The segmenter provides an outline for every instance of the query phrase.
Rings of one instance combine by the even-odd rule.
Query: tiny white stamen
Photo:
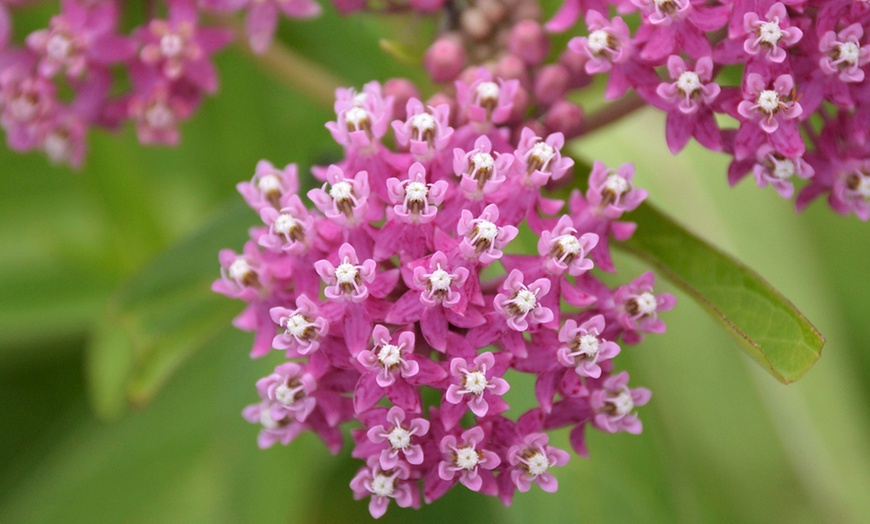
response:
[[[275,393],[276,398],[282,405],[289,406],[293,405],[296,400],[296,394],[300,391],[301,387],[289,387],[285,384],[281,384],[276,388]]]
[[[292,230],[293,228],[297,226],[297,222],[291,215],[287,214],[281,214],[274,220],[274,228],[276,233],[284,235],[288,235]]]
[[[268,194],[266,193],[276,192],[281,190],[281,181],[275,174],[269,174],[259,178],[257,182],[257,187],[261,193]]]
[[[845,42],[838,45],[837,49],[838,51],[839,59],[851,65],[857,64],[860,58],[860,46],[855,42]]]
[[[480,458],[476,450],[470,447],[463,447],[456,450],[456,455],[455,464],[459,467],[466,470],[472,470],[478,465]]]
[[[783,37],[783,32],[778,23],[774,21],[769,21],[761,24],[758,30],[758,35],[762,42],[772,45],[774,45]]]
[[[371,486],[371,490],[374,495],[384,497],[391,497],[394,491],[394,479],[393,477],[380,474],[374,474]]]
[[[411,433],[401,426],[396,426],[388,435],[388,441],[393,449],[405,449],[410,445]]]
[[[563,253],[570,255],[576,255],[580,253],[582,247],[579,240],[572,235],[563,235],[555,239],[561,249]]]
[[[614,193],[615,195],[620,196],[630,190],[630,185],[628,181],[620,175],[612,174],[607,177],[603,188]]]
[[[483,152],[479,152],[471,156],[471,161],[473,165],[476,169],[492,170],[494,166],[494,160],[492,156],[488,153]]]
[[[774,160],[774,165],[772,173],[773,177],[778,179],[785,180],[795,175],[796,169],[794,162],[790,159],[784,159],[780,160]]]
[[[387,368],[397,365],[401,362],[401,348],[398,346],[390,344],[384,344],[379,350],[377,355],[380,362]]]
[[[610,35],[607,31],[600,29],[590,33],[587,39],[587,45],[593,53],[598,54],[608,48],[608,42]]]
[[[516,294],[512,301],[513,304],[523,313],[527,313],[531,311],[536,307],[537,299],[534,293],[527,289],[520,289]]]
[[[239,281],[245,278],[252,270],[250,265],[245,257],[237,257],[229,268],[229,274],[231,279]]]
[[[335,200],[341,200],[350,199],[353,193],[353,187],[349,182],[341,181],[331,186],[329,194]]]
[[[430,287],[435,291],[447,291],[452,283],[452,279],[449,273],[439,267],[433,271],[429,278]]]
[[[634,402],[630,393],[627,389],[623,389],[616,397],[606,400],[614,406],[617,415],[624,416],[631,412],[634,407]]]
[[[168,33],[160,38],[160,49],[164,56],[171,57],[175,57],[182,53],[184,45],[184,40],[179,35],[172,33]]]
[[[780,102],[779,94],[773,90],[764,90],[759,94],[757,103],[763,112],[770,114],[775,112],[779,108]]]
[[[345,121],[357,130],[359,130],[362,125],[370,120],[368,111],[360,107],[353,107],[345,113]]]
[[[418,131],[418,132],[422,132],[434,130],[436,126],[436,121],[433,116],[428,113],[421,113],[412,117],[411,122],[411,127]]]
[[[526,460],[529,474],[536,477],[546,472],[550,465],[549,461],[545,455],[541,452],[537,452]]]
[[[263,427],[268,430],[273,430],[278,428],[279,424],[271,417],[270,413],[270,409],[267,407],[261,407],[260,412],[260,422]]]
[[[475,395],[479,395],[484,392],[488,383],[484,373],[480,371],[472,371],[467,373],[466,373],[464,381],[465,389],[469,392]]]
[[[295,337],[300,338],[303,336],[307,328],[311,325],[303,315],[299,314],[294,314],[287,319],[285,327],[287,333]]]
[[[68,57],[72,49],[72,42],[66,35],[60,34],[55,34],[51,36],[46,44],[46,52],[49,57],[57,61],[61,61]]]
[[[480,220],[476,226],[478,237],[486,241],[491,243],[496,237],[498,233],[498,227],[494,224],[486,220]]]
[[[545,169],[549,161],[554,157],[556,152],[554,148],[545,142],[537,142],[532,148],[529,154],[531,159],[533,158],[539,161],[541,165],[540,170]]]
[[[698,74],[692,71],[685,71],[679,75],[677,82],[677,86],[679,90],[688,95],[690,95],[701,88],[701,82]]]
[[[476,89],[476,93],[481,100],[497,100],[500,92],[500,88],[496,83],[492,82],[481,82]]]
[[[336,279],[339,284],[350,284],[354,283],[357,277],[358,273],[357,267],[347,261],[337,266],[335,270],[335,275]]]
[[[638,309],[642,315],[650,315],[656,311],[657,304],[655,296],[649,292],[645,292],[635,298]]]
[[[598,353],[600,344],[599,339],[593,335],[587,334],[581,336],[579,342],[579,352],[589,357],[594,357]]]
[[[417,182],[412,182],[407,185],[405,193],[407,198],[412,201],[424,201],[428,194],[428,188],[425,183]]]

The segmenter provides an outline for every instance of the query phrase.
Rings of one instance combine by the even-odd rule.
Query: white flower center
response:
[[[608,48],[608,41],[610,36],[608,32],[602,29],[591,32],[587,39],[587,45],[592,52],[598,54]]]
[[[494,166],[494,160],[492,156],[488,153],[483,152],[479,152],[471,156],[471,161],[474,166],[478,169],[488,170],[492,170]]]
[[[145,113],[145,121],[150,127],[158,129],[167,128],[173,125],[174,119],[174,115],[171,109],[161,102],[156,102],[147,109]]]
[[[780,160],[775,160],[772,175],[778,179],[784,180],[789,178],[795,174],[796,170],[794,162],[790,159],[784,159]]]
[[[275,232],[279,234],[286,235],[290,233],[293,228],[297,226],[297,222],[290,214],[280,214],[276,219],[274,223]]]
[[[385,344],[378,350],[378,360],[387,368],[397,365],[401,362],[401,348],[398,346],[390,344]]]
[[[349,199],[353,193],[353,189],[351,183],[344,181],[342,181],[332,185],[329,195],[335,200],[342,200]]]
[[[360,107],[353,107],[345,113],[345,121],[353,126],[357,130],[365,123],[369,121],[369,113],[364,109]]]
[[[436,291],[447,291],[452,283],[452,279],[449,273],[439,267],[433,271],[429,278],[430,287]]]
[[[68,159],[70,156],[70,144],[68,139],[63,135],[56,133],[51,133],[45,137],[43,144],[43,148],[50,159],[55,162],[61,162]]]
[[[657,304],[655,296],[649,292],[645,292],[635,298],[638,309],[642,315],[650,315],[656,311]]]
[[[572,235],[562,235],[556,239],[563,253],[571,255],[577,255],[581,250],[581,245],[578,239]]]
[[[548,162],[552,159],[555,154],[555,149],[545,142],[539,142],[533,146],[530,152],[530,157],[536,159],[541,164],[541,169],[545,168]]]
[[[546,472],[550,465],[546,456],[539,451],[527,459],[527,465],[529,474],[536,477]]]
[[[590,334],[586,334],[581,336],[579,342],[579,351],[583,354],[589,357],[594,357],[598,353],[600,344],[599,339],[595,336]]]
[[[854,65],[858,63],[860,56],[860,46],[855,42],[847,42],[839,44],[838,49],[839,58],[850,65]]]
[[[497,100],[499,96],[500,90],[499,86],[493,82],[481,82],[476,89],[476,93],[481,100]]]
[[[390,444],[393,449],[406,449],[410,444],[411,435],[408,430],[400,426],[396,426],[388,435],[388,439]]]
[[[491,243],[496,237],[498,233],[498,227],[494,224],[486,220],[480,220],[477,224],[476,228],[479,238]]]
[[[287,319],[286,324],[286,332],[296,337],[302,337],[309,326],[310,325],[307,319],[301,314],[294,314]]]
[[[268,193],[280,191],[281,187],[281,183],[279,179],[276,175],[272,174],[268,174],[258,179],[257,184],[258,189],[263,193]]]
[[[407,198],[412,201],[424,201],[428,194],[428,189],[425,183],[417,182],[412,182],[407,185],[405,193]]]
[[[762,24],[761,25],[758,30],[758,35],[762,42],[772,45],[774,45],[782,38],[783,32],[778,23],[774,21],[769,21]]]
[[[779,94],[773,90],[764,90],[759,94],[757,103],[763,112],[770,114],[775,112],[779,108],[780,100]]]
[[[46,44],[46,52],[49,57],[55,60],[60,61],[68,57],[72,49],[72,42],[66,35],[60,34],[55,34],[51,36]]]
[[[428,113],[420,113],[420,114],[413,116],[411,120],[411,126],[416,130],[420,132],[430,131],[434,130],[436,126],[436,122],[433,116]]]
[[[533,310],[538,302],[534,293],[527,289],[521,289],[516,294],[512,302],[522,313],[527,313]]]
[[[613,174],[608,176],[604,185],[604,189],[608,190],[618,196],[619,196],[629,191],[630,185],[628,181],[620,175]]]
[[[229,274],[231,279],[239,281],[245,278],[252,270],[250,265],[245,257],[237,257],[229,268]]]
[[[465,380],[464,384],[467,391],[475,395],[481,395],[485,390],[488,382],[483,372],[478,370],[469,372],[465,375]]]
[[[629,414],[634,407],[634,402],[629,391],[624,389],[615,397],[607,400],[614,406],[617,415],[623,416]]]
[[[286,406],[291,406],[295,402],[297,394],[301,387],[290,387],[285,384],[282,384],[277,387],[275,391],[276,399],[282,404]]]
[[[384,475],[379,473],[374,475],[371,485],[371,490],[374,495],[384,497],[391,497],[394,491],[394,481],[393,477]]]
[[[335,270],[335,275],[336,279],[339,284],[351,284],[355,282],[358,272],[357,267],[348,262],[342,262]]]
[[[161,37],[160,42],[160,48],[163,55],[172,58],[178,56],[182,52],[184,45],[184,40],[179,35],[172,33],[168,33]]]
[[[365,106],[369,98],[367,93],[363,92],[364,93],[358,93],[354,95],[353,102],[355,106],[361,107]],[[266,1],[262,0],[260,1]]]
[[[689,95],[700,89],[701,83],[698,74],[692,71],[685,71],[679,75],[677,82],[677,86],[679,90],[688,95]]]
[[[463,447],[456,450],[455,464],[459,467],[466,470],[472,470],[478,465],[480,458],[476,450],[470,447]]]
[[[273,430],[278,428],[279,424],[275,420],[271,418],[270,413],[270,409],[267,407],[261,407],[260,412],[260,422],[263,427],[268,430]]]

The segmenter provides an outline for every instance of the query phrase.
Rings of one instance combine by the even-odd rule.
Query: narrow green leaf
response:
[[[733,336],[747,353],[781,382],[787,384],[798,379],[809,370],[820,356],[825,339],[794,305],[753,270],[688,231],[651,205],[645,203],[630,217],[641,225],[631,240],[620,245],[624,250],[653,265],[661,274],[694,299]]]
[[[224,211],[185,241],[165,252],[119,289],[112,298],[88,348],[88,365],[91,399],[96,412],[105,418],[120,415],[128,402],[138,406],[149,402],[160,388],[189,356],[215,339],[240,308],[239,304],[213,293],[209,287],[218,275],[217,253],[222,247],[242,245],[246,228],[251,221],[251,210],[238,202]]]

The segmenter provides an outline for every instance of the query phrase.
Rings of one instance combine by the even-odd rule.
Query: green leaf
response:
[[[185,241],[161,255],[119,289],[110,300],[103,319],[99,322],[87,353],[87,366],[92,404],[97,413],[108,418],[118,416],[129,403],[138,406],[149,402],[158,390],[190,355],[204,347],[220,333],[240,307],[238,303],[212,292],[209,285],[218,277],[217,253],[222,247],[242,245],[250,218],[251,210],[239,202],[224,211]]]
[[[733,336],[747,353],[781,382],[787,384],[795,381],[808,371],[820,356],[825,339],[794,305],[753,270],[688,231],[651,205],[643,204],[631,217],[642,225],[628,242],[621,244],[621,248],[654,266],[661,274],[694,299]]]

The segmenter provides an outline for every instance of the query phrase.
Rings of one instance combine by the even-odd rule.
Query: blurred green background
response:
[[[86,166],[78,173],[48,166],[41,156],[0,153],[0,522],[344,522],[368,519],[366,501],[354,503],[348,484],[358,466],[346,456],[333,457],[309,434],[289,446],[260,451],[256,446],[257,428],[241,420],[241,408],[257,399],[253,382],[270,371],[277,360],[249,361],[250,335],[232,330],[227,321],[241,304],[212,297],[207,287],[218,274],[217,249],[241,247],[246,228],[258,222],[253,212],[242,210],[234,184],[251,176],[256,161],[264,157],[279,165],[297,161],[303,170],[339,154],[323,125],[333,114],[278,82],[241,51],[220,54],[221,89],[183,129],[183,144],[177,149],[142,149],[129,129],[116,136],[94,133]],[[642,436],[589,434],[590,460],[575,457],[556,473],[561,489],[553,496],[537,490],[516,497],[513,507],[458,490],[418,513],[391,507],[384,520],[543,522],[860,522],[870,520],[870,372],[867,263],[870,253],[868,225],[833,214],[820,202],[800,216],[771,189],[759,190],[749,180],[730,190],[725,179],[726,158],[691,147],[677,158],[665,153],[662,114],[645,110],[571,146],[577,155],[613,166],[632,160],[637,165],[639,185],[650,190],[651,200],[698,233],[741,258],[790,298],[829,339],[821,360],[799,383],[784,387],[749,360],[701,309],[681,294],[677,309],[664,315],[669,332],[623,351],[619,365],[632,373],[632,383],[653,389],[653,401],[639,411],[646,427]],[[338,20],[331,14],[312,23],[284,25],[281,39],[357,87],[368,80],[419,74],[378,50],[377,37],[385,26],[365,16]],[[646,268],[621,255],[620,278],[627,282]],[[516,384],[513,401],[528,402],[532,384]],[[430,26],[405,24],[401,32],[426,32]],[[567,433],[556,432],[555,443],[567,448]]]

